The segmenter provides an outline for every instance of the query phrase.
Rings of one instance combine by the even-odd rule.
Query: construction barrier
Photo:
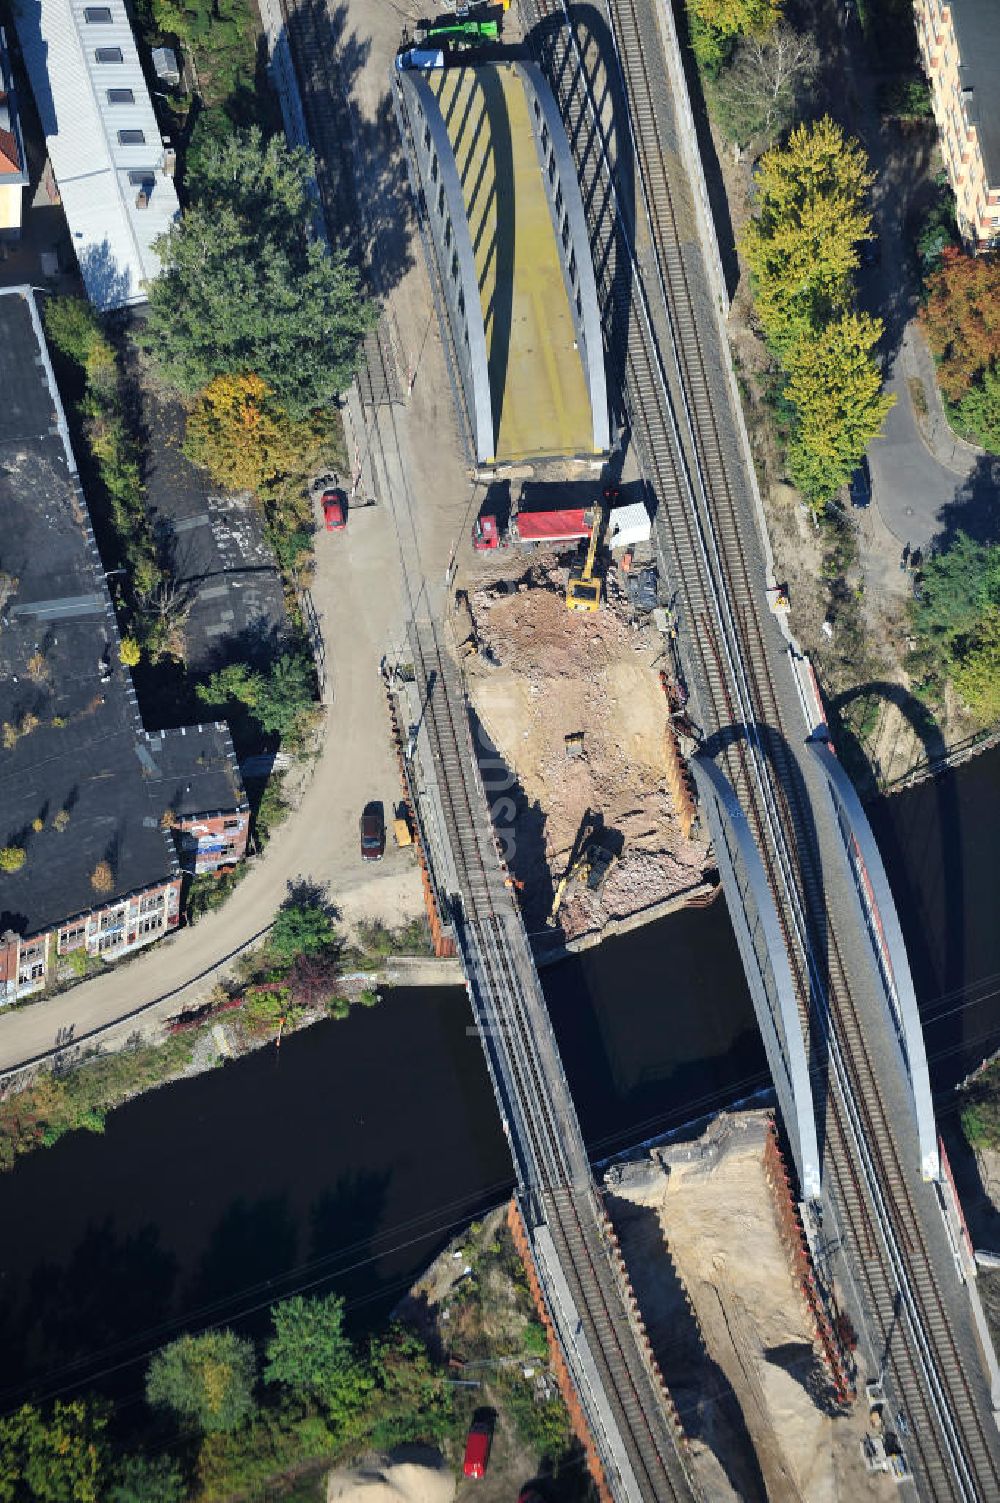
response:
[[[780,1237],[799,1285],[809,1322],[813,1330],[815,1345],[829,1376],[837,1402],[845,1406],[852,1404],[857,1397],[855,1364],[850,1329],[846,1321],[832,1321],[819,1289],[788,1174],[778,1142],[775,1121],[770,1117],[764,1155],[765,1176],[773,1195]]]

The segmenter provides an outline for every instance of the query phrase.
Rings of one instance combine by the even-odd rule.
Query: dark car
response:
[[[368,861],[382,860],[385,851],[386,835],[384,818],[380,807],[367,807],[360,820],[360,843],[362,859]]]
[[[872,501],[872,488],[871,477],[867,459],[863,458],[861,463],[852,474],[849,483],[849,489],[851,504],[857,508],[866,508]]]
[[[347,495],[342,489],[337,488],[324,491],[322,498],[322,506],[326,530],[333,531],[346,529],[348,508]]]

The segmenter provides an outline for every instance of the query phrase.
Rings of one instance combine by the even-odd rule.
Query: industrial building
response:
[[[225,722],[146,731],[128,669],[123,663],[117,625],[31,288],[0,291],[0,510],[0,1003],[15,1001],[41,988],[75,950],[112,960],[153,941],[179,924],[182,876],[234,865],[246,850],[249,811]]]
[[[159,274],[160,262],[153,245],[178,216],[179,206],[173,179],[174,151],[162,138],[123,0],[111,0],[106,4],[86,4],[81,0],[26,0],[15,9],[16,26],[70,235],[88,297],[102,311],[146,302],[148,284]]]

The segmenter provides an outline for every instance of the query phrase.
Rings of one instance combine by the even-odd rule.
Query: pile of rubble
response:
[[[667,785],[664,746],[668,710],[658,671],[665,658],[665,640],[648,613],[636,611],[610,577],[605,605],[596,613],[570,613],[565,606],[565,570],[552,554],[539,556],[518,579],[502,581],[472,593],[463,627],[478,650],[465,661],[474,712],[518,785],[511,793],[517,810],[506,841],[512,873],[524,883],[523,904],[530,926],[544,922],[588,811],[599,818],[619,856],[598,894],[571,883],[559,913],[560,927],[568,939],[601,930],[609,919],[623,919],[700,886],[710,863],[705,838],[683,838]]]

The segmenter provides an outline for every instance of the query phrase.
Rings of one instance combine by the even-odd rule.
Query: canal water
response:
[[[105,1135],[75,1134],[0,1177],[0,1413],[20,1400],[101,1381],[121,1399],[140,1395],[145,1354],[186,1327],[227,1320],[260,1331],[269,1304],[293,1290],[339,1289],[359,1330],[380,1320],[455,1228],[510,1193],[511,1165],[463,988],[391,992],[379,1007],[290,1036],[282,1045],[156,1092],[110,1115]],[[764,1058],[725,905],[681,913],[547,970],[542,979],[590,1154],[597,1159],[752,1094],[768,1083]],[[951,775],[886,802],[872,815],[900,909],[926,1023],[932,1082],[943,1106],[956,1079],[1000,1042],[1000,936],[993,869],[1000,842],[1000,753],[994,752]]]

